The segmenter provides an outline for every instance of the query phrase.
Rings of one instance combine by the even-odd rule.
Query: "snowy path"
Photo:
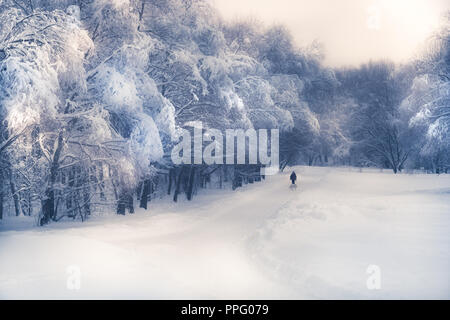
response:
[[[295,192],[288,191],[288,173],[267,178],[266,182],[247,186],[237,192],[215,191],[207,195],[199,195],[194,202],[178,204],[158,202],[150,212],[139,211],[136,215],[100,217],[84,223],[58,223],[45,228],[29,229],[18,226],[15,217],[0,222],[0,298],[249,298],[416,298],[450,298],[449,280],[450,260],[450,176],[418,175],[394,175],[377,171],[361,173],[346,169],[296,168],[300,176],[300,188]],[[367,290],[367,267],[373,264],[381,268],[381,290]],[[81,272],[81,290],[67,290],[67,266],[78,266]]]

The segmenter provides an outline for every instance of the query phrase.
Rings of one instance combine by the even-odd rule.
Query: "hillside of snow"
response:
[[[0,223],[0,298],[78,299],[87,298],[164,299],[359,299],[450,298],[449,278],[450,262],[450,175],[403,174],[395,175],[388,171],[327,168],[296,167],[300,187],[295,191],[289,191],[289,171],[267,178],[265,182],[249,185],[235,191],[216,190],[200,195],[191,202],[170,203],[169,198],[150,203],[149,210],[126,216],[107,215],[92,218],[84,223],[67,221],[36,228],[34,220],[23,217],[8,217]],[[369,265],[379,266],[380,289],[368,290]],[[74,269],[79,271],[79,288],[67,286]]]

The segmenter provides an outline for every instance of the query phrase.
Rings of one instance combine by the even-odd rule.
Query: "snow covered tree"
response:
[[[347,71],[341,77],[341,81],[350,93],[349,97],[354,98],[358,106],[350,122],[353,144],[351,152],[356,154],[357,165],[375,165],[380,167],[392,169],[394,173],[401,171],[411,151],[411,146],[407,143],[408,135],[408,127],[406,122],[401,120],[399,107],[405,91],[404,86],[398,78],[393,64],[384,62],[366,64],[359,69]]]
[[[432,169],[434,172],[439,173],[448,169],[450,165],[450,14],[448,12],[439,31],[434,34],[426,43],[426,47],[414,64],[416,71],[416,76],[411,87],[409,95],[402,103],[403,108],[411,114],[410,127],[421,132],[420,147],[420,156],[426,161],[420,165]]]

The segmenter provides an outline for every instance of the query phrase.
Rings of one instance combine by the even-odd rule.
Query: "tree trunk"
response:
[[[21,211],[19,197],[18,193],[16,191],[15,182],[14,184],[12,173],[10,175],[10,184],[11,192],[13,196],[15,211],[16,216],[19,216]]]
[[[46,198],[42,202],[42,212],[43,216],[40,221],[40,226],[47,224],[50,220],[54,218],[54,192],[52,188],[48,188],[45,193]]]
[[[187,192],[187,198],[189,201],[192,200],[194,188],[195,173],[196,169],[194,165],[193,167],[192,165],[189,178],[189,184]]]
[[[314,156],[309,156],[308,161],[308,166],[312,166],[314,162]]]
[[[22,201],[21,210],[22,208],[22,214],[25,216],[31,216],[32,214],[32,207],[31,192],[27,190],[28,191],[23,192]]]
[[[138,201],[142,200],[141,199],[141,198],[143,191],[145,179],[144,181],[140,181],[135,191],[136,191],[136,196]]]
[[[143,183],[142,194],[141,192],[140,199],[140,208],[145,208],[143,209],[147,210],[148,198],[148,197],[150,193],[150,180],[145,180]]]
[[[134,201],[132,194],[129,194],[127,198],[127,202],[128,208],[130,214],[134,214],[134,205],[133,201]]]
[[[48,223],[52,218],[53,220],[56,218],[55,203],[55,197],[54,184],[55,184],[59,167],[59,161],[61,154],[63,146],[63,135],[60,131],[58,138],[56,148],[50,168],[50,175],[49,179],[48,186],[45,193],[46,198],[42,202],[42,217],[40,221],[41,226]]]
[[[86,217],[90,215],[91,213],[91,207],[90,203],[91,198],[89,185],[88,185],[83,188],[83,195],[84,201],[83,206],[84,216]]]
[[[181,182],[182,178],[183,170],[184,172],[184,168],[183,166],[180,170],[180,174],[179,172],[176,182],[176,188],[174,192],[174,196],[173,201],[176,202],[177,202],[178,195],[180,191]]]
[[[4,186],[0,185],[0,220],[3,219],[3,187]],[[1,172],[0,174],[1,176]]]
[[[122,194],[119,198],[117,205],[117,208],[116,213],[121,215],[125,215],[125,208],[126,210],[125,200]]]
[[[174,174],[173,173],[173,169],[169,169],[169,179],[168,190],[167,194],[170,195],[171,193],[172,183]]]
[[[99,178],[100,184],[99,182],[100,195],[100,199],[104,201],[106,201],[105,189],[104,176],[104,168],[103,164],[100,164],[99,173]]]
[[[242,187],[242,176],[238,173],[236,173],[236,169],[235,169],[233,174],[232,189],[233,190],[238,189],[236,188]]]

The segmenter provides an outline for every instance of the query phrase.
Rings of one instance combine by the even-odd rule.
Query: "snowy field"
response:
[[[134,215],[120,216],[112,215],[94,218],[86,222],[62,222],[39,228],[31,226],[36,222],[22,217],[12,217],[0,222],[0,298],[56,298],[219,299],[279,299],[384,298],[450,298],[449,278],[450,262],[450,175],[401,174],[396,176],[387,171],[366,170],[299,167],[295,169],[300,177],[300,188],[294,193],[288,189],[290,172],[267,178],[266,182],[246,186],[236,192],[220,190],[207,195],[198,195],[193,202],[171,203],[167,199],[151,204],[149,211],[139,211]],[[368,290],[366,282],[370,275],[366,272],[369,265],[380,266],[380,290]],[[80,270],[80,289],[68,290],[67,283],[73,270]]]

